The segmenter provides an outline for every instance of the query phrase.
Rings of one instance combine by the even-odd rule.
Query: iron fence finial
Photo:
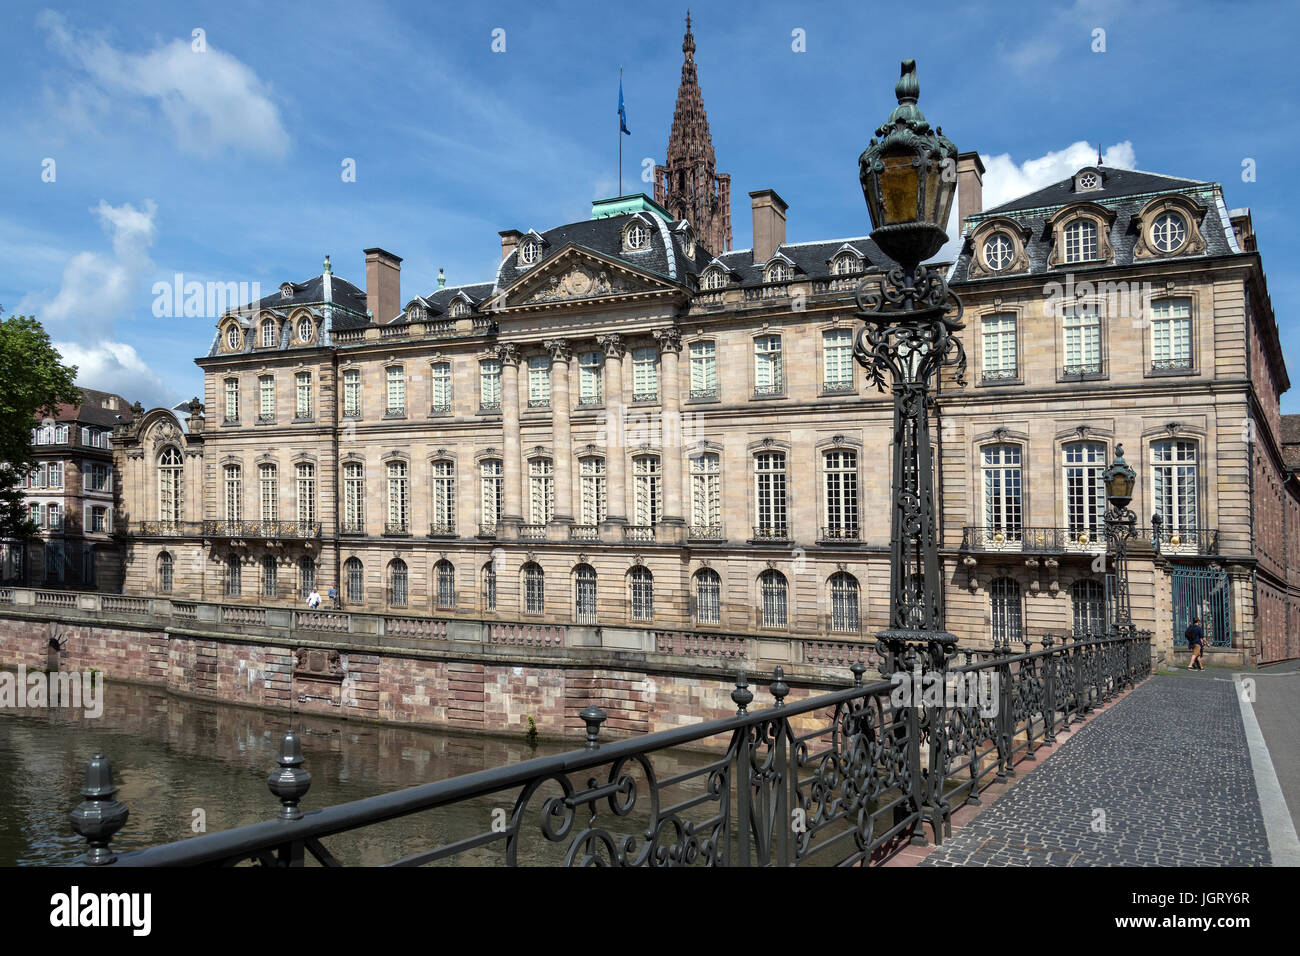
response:
[[[298,820],[303,815],[298,803],[310,788],[311,774],[301,767],[305,761],[302,755],[300,738],[292,729],[283,735],[277,760],[280,769],[273,771],[267,778],[268,789],[280,800],[282,806],[277,818],[284,820]]]
[[[738,706],[738,716],[747,714],[747,706],[754,700],[754,695],[749,689],[746,673],[742,669],[735,683],[735,688],[730,695],[732,701]]]
[[[777,666],[774,670],[773,681],[769,688],[776,701],[775,707],[781,707],[790,690],[789,684],[784,680],[784,671],[781,666]]]
[[[579,715],[584,721],[586,725],[586,738],[585,745],[586,749],[597,749],[599,745],[597,738],[603,723],[607,718],[607,713],[599,707],[593,704],[583,709]]]
[[[87,840],[91,847],[85,858],[88,865],[104,865],[114,862],[117,858],[110,848],[111,839],[126,823],[129,814],[128,807],[113,798],[118,788],[112,784],[111,762],[103,755],[97,753],[87,762],[84,783],[80,792],[85,799],[68,815],[74,831]]]

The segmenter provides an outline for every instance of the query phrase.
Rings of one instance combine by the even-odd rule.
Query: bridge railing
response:
[[[754,696],[743,673],[734,685],[735,716],[608,743],[599,740],[606,713],[593,703],[578,714],[587,727],[584,748],[315,810],[300,808],[311,784],[296,733],[286,732],[268,786],[282,806],[274,820],[118,855],[110,843],[127,818],[127,808],[115,799],[110,761],[98,754],[87,765],[84,800],[70,815],[74,829],[89,842],[86,864],[123,866],[256,865],[286,867],[314,864],[337,866],[352,855],[342,835],[418,813],[439,812],[468,801],[490,799],[498,809],[457,834],[446,817],[423,821],[419,833],[440,835],[386,863],[406,867],[439,862],[749,866],[809,864],[863,865],[879,861],[905,842],[941,841],[951,833],[952,811],[963,802],[978,803],[981,789],[1010,775],[1064,728],[1150,674],[1150,632],[1073,635],[984,652],[961,651],[930,691],[913,686],[907,673],[864,684],[865,665],[854,663],[851,687],[794,702],[780,666],[768,684],[771,706],[750,712]],[[698,758],[683,769],[685,747]]]

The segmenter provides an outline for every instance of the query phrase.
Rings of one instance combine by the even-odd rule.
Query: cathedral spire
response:
[[[706,112],[703,105],[694,56],[696,48],[688,10],[682,47],[684,58],[674,116],[664,165],[655,166],[655,199],[667,208],[673,216],[690,222],[701,245],[715,254],[730,249],[732,238],[730,216],[730,175],[717,175],[715,156]]]

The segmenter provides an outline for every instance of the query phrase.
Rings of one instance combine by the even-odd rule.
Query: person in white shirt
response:
[[[318,609],[321,603],[321,597],[318,591],[314,587],[308,596],[307,603],[308,607],[313,610]]]

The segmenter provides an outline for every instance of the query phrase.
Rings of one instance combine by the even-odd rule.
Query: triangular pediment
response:
[[[494,310],[536,309],[576,303],[597,303],[612,300],[658,298],[684,294],[685,290],[672,280],[634,267],[620,260],[575,244],[568,244],[497,293],[492,304]]]

